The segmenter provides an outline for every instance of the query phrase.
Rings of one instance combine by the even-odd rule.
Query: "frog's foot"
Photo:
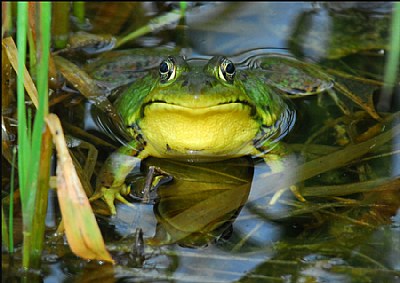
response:
[[[299,191],[297,186],[295,185],[293,185],[289,187],[289,188],[293,194],[298,200],[302,202],[306,202],[306,200],[301,194]],[[269,203],[269,205],[274,205],[285,191],[288,189],[286,188],[285,188],[277,191],[272,197]]]
[[[293,185],[289,187],[289,188],[294,195],[298,200],[302,202],[306,202],[306,200],[301,194],[297,185]]]
[[[271,172],[267,174],[272,174],[282,172],[287,168],[291,168],[293,162],[295,164],[299,162],[290,157],[288,158],[284,158],[278,154],[270,153],[263,157],[265,162],[269,167]],[[306,200],[301,194],[299,190],[298,185],[295,184],[290,186],[288,182],[284,188],[280,189],[274,194],[269,202],[269,205],[274,205],[284,193],[289,189],[297,199],[302,202],[306,202]],[[285,152],[284,147],[281,151]],[[279,145],[282,147],[284,145]]]
[[[112,215],[116,215],[116,209],[114,203],[115,199],[129,206],[134,206],[126,200],[123,195],[125,195],[129,194],[130,189],[124,183],[124,185],[116,187],[111,187],[109,188],[105,187],[101,187],[101,188],[96,190],[96,191],[89,200],[91,202],[100,198],[102,198],[109,208]]]

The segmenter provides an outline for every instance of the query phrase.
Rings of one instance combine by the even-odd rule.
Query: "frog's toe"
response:
[[[297,199],[302,202],[306,202],[306,200],[301,194],[299,190],[298,186],[294,185],[290,186],[289,188]]]
[[[116,209],[114,204],[114,200],[118,197],[115,195],[119,194],[119,192],[114,194],[115,193],[107,192],[109,193],[105,193],[102,198],[104,198],[103,199],[107,205],[112,215],[115,215],[116,213]]]
[[[126,205],[134,207],[133,206],[133,204],[127,201],[123,195],[120,195],[122,194],[118,192],[118,193],[115,194],[115,199],[116,199]]]
[[[104,195],[102,191],[103,191],[101,188],[100,190],[96,190],[93,194],[89,199],[89,202],[92,202],[98,199],[103,197],[103,195]]]
[[[109,188],[103,187],[94,193],[92,197],[88,201],[93,201],[97,199],[102,198],[109,208],[110,211],[112,215],[116,215],[116,210],[115,206],[114,201],[117,200],[127,205],[132,206],[132,204],[127,201],[123,196],[122,194],[126,195],[127,188],[124,186],[122,189],[121,187],[115,188]]]
[[[306,202],[306,200],[301,194],[297,186],[298,185],[293,185],[289,186],[289,189],[298,200],[302,202]],[[272,197],[269,203],[269,205],[274,205],[279,199],[284,192],[288,190],[288,188],[284,188],[277,191]]]

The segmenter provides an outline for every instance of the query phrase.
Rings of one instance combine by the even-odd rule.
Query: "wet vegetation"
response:
[[[400,4],[389,2],[297,3],[85,2],[2,2],[2,282],[89,282],[93,280],[147,282],[396,282],[400,279],[400,132]],[[117,201],[117,214],[113,216],[103,200],[95,198],[96,180],[107,157],[132,138],[112,103],[132,82],[159,68],[161,60],[167,55],[182,55],[191,60],[204,60],[216,55],[227,55],[239,70],[255,70],[265,79],[265,83],[281,90],[297,113],[294,129],[279,142],[289,150],[280,157],[284,166],[277,172],[257,158],[245,157],[215,162],[193,163],[167,159],[147,158],[129,174],[126,183],[131,191],[124,196],[129,205]]]

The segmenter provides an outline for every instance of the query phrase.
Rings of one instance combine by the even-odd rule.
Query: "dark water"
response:
[[[159,166],[174,176],[174,181],[160,186],[158,193],[159,199],[153,204],[138,204],[134,207],[119,205],[117,216],[112,218],[99,215],[98,220],[109,249],[117,263],[114,267],[104,263],[83,261],[73,256],[62,242],[57,242],[60,250],[46,249],[41,275],[32,278],[40,282],[91,282],[101,280],[108,282],[400,282],[400,197],[399,114],[399,99],[394,98],[380,114],[391,118],[383,123],[382,132],[391,130],[394,136],[381,146],[369,145],[371,151],[331,170],[317,170],[337,161],[341,157],[333,155],[320,164],[306,166],[307,162],[334,152],[349,144],[343,131],[355,131],[359,135],[377,123],[367,114],[340,119],[345,116],[330,95],[320,95],[294,100],[298,114],[295,129],[283,140],[292,146],[293,153],[283,157],[285,167],[280,175],[272,175],[268,166],[256,159],[246,158],[199,165],[163,160],[149,159],[142,165],[145,172],[150,165]],[[323,66],[378,80],[382,80],[392,3],[363,3],[249,3],[234,3],[220,3],[190,4],[184,22],[145,36],[121,49],[134,47],[183,46],[183,52],[190,58],[208,58],[214,55],[225,55],[243,66],[264,53],[292,54],[303,60],[317,62]],[[307,201],[300,201],[288,188],[294,180],[304,188],[299,190]],[[146,172],[131,176],[130,180],[137,188],[144,183]],[[161,7],[148,3],[142,7],[150,18]],[[19,278],[14,272],[2,274],[2,282],[18,282]],[[379,100],[379,90],[366,89],[363,93],[370,99]],[[88,17],[92,23],[96,23],[95,8],[88,6]],[[362,184],[351,194],[346,193],[346,184]],[[354,115],[357,109],[347,98],[342,100]],[[325,186],[336,186],[332,193],[327,194]],[[367,192],[369,181],[376,182]],[[20,260],[17,253],[15,261],[17,267]],[[361,86],[356,84],[352,89],[360,90]]]

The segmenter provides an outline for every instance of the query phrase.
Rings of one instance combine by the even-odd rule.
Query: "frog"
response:
[[[222,55],[214,56],[208,60],[200,59],[187,59],[183,56],[171,55],[164,58],[157,69],[133,82],[116,98],[114,105],[132,139],[122,146],[108,157],[99,173],[96,185],[96,190],[90,200],[101,198],[106,202],[112,214],[116,214],[115,200],[131,205],[125,198],[131,189],[124,182],[130,172],[139,166],[141,161],[148,157],[175,159],[190,162],[211,162],[246,156],[263,159],[273,171],[281,166],[280,159],[285,153],[280,142],[292,129],[296,120],[296,111],[286,95],[290,93],[286,79],[285,84],[271,83],[271,67],[284,60],[293,60],[278,56],[272,57],[267,72],[261,68],[239,68],[233,61]],[[322,79],[317,87],[311,88],[314,94],[330,87],[331,81]],[[303,92],[296,86],[296,94]]]

